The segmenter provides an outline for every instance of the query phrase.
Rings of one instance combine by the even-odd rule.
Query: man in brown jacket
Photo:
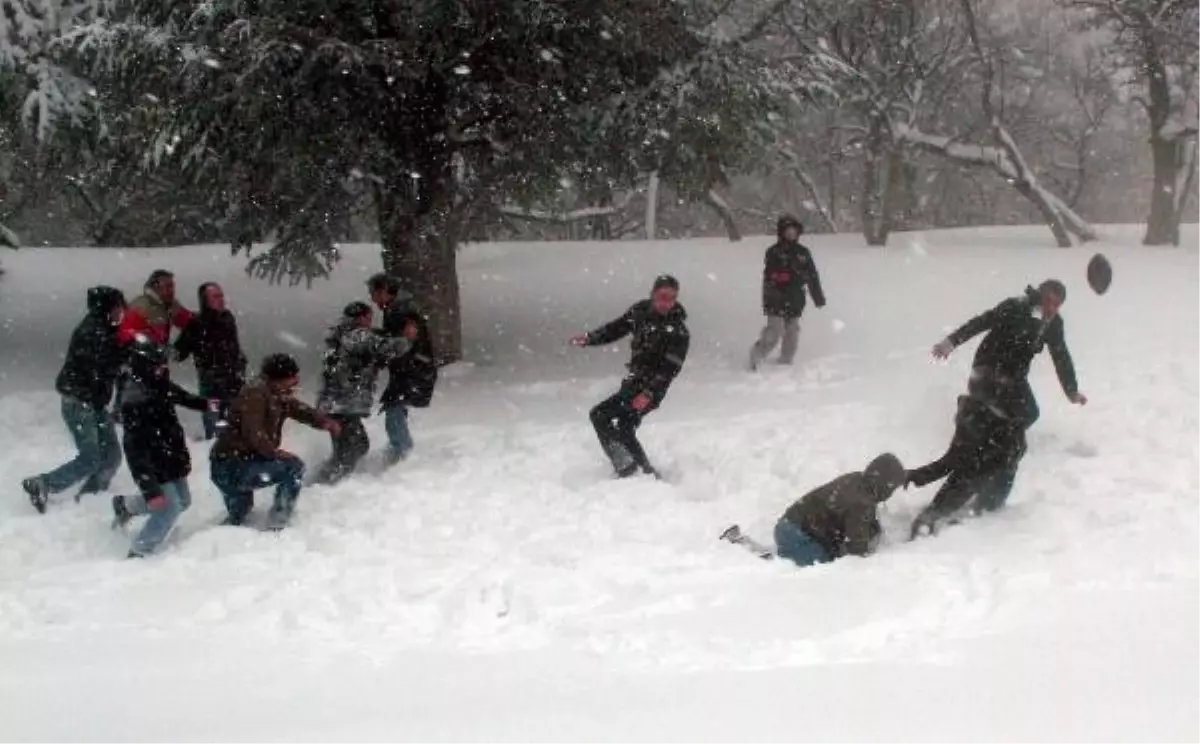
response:
[[[228,425],[220,434],[210,453],[211,479],[222,493],[228,512],[226,525],[241,525],[253,506],[253,490],[276,485],[274,504],[268,518],[268,529],[279,530],[286,526],[291,517],[304,475],[304,464],[296,455],[280,448],[284,421],[290,419],[337,434],[340,428],[338,423],[293,397],[299,382],[299,368],[295,360],[285,354],[274,354],[264,360],[259,378],[243,388],[231,406]]]
[[[876,515],[877,505],[890,498],[896,489],[905,483],[906,472],[899,459],[891,453],[885,453],[874,459],[864,471],[847,473],[808,493],[790,506],[776,524],[774,532],[776,548],[772,551],[743,535],[736,524],[721,534],[721,539],[747,547],[764,558],[779,557],[789,559],[801,566],[828,562],[846,555],[865,556],[874,550],[883,531]]]

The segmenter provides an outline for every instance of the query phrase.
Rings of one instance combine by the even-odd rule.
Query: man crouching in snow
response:
[[[263,361],[260,378],[243,388],[232,405],[228,425],[220,434],[210,453],[211,479],[222,494],[228,511],[227,525],[241,525],[253,506],[253,490],[276,484],[274,504],[268,519],[268,529],[281,530],[289,522],[302,486],[305,465],[296,455],[281,448],[282,428],[286,419],[293,419],[312,427],[338,434],[341,428],[337,421],[315,410],[293,397],[299,382],[299,366],[293,358],[285,354],[273,354]]]
[[[128,558],[141,558],[155,551],[169,536],[181,514],[190,507],[191,497],[187,482],[192,467],[185,434],[175,409],[179,406],[202,412],[209,408],[209,401],[182,388],[170,380],[168,365],[168,349],[147,334],[137,333],[128,346],[128,368],[118,392],[118,403],[123,429],[123,447],[127,463],[140,492],[137,496],[113,496],[114,527],[124,525],[137,515],[148,514],[149,518],[133,541]]]
[[[610,344],[632,333],[631,356],[627,373],[618,392],[593,408],[590,417],[601,444],[618,476],[622,478],[634,475],[640,467],[644,473],[657,476],[636,436],[636,431],[644,418],[661,404],[672,382],[681,370],[689,349],[690,337],[686,322],[686,311],[678,301],[679,283],[673,276],[661,275],[654,282],[650,298],[634,304],[623,315],[598,329],[572,338],[570,343],[580,347]]]
[[[877,506],[891,497],[897,488],[905,483],[906,473],[901,461],[892,453],[885,453],[871,461],[864,471],[847,473],[808,493],[790,506],[776,524],[774,534],[776,547],[773,551],[743,535],[736,524],[722,532],[721,539],[746,547],[764,558],[782,557],[802,566],[825,563],[847,555],[865,556],[874,551],[883,531],[877,516]]]
[[[909,473],[905,482],[921,487],[940,479],[947,478],[930,504],[918,516],[912,525],[911,539],[924,532],[934,534],[939,523],[950,519],[973,499],[975,511],[995,511],[1003,506],[1011,490],[1019,461],[1025,450],[1025,419],[1006,415],[1012,406],[1004,403],[1005,399],[1022,397],[1020,388],[1009,396],[973,379],[972,387],[978,396],[967,395],[959,396],[953,438],[946,452],[941,458]]]

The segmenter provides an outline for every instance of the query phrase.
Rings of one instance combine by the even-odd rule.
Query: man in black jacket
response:
[[[780,364],[792,364],[796,352],[799,330],[799,320],[805,307],[807,298],[806,291],[810,292],[817,307],[823,307],[826,302],[811,251],[797,241],[803,232],[803,225],[795,217],[785,216],[779,219],[777,226],[778,241],[766,250],[764,265],[762,300],[767,323],[750,352],[750,368],[754,371],[782,339]]]
[[[206,440],[215,438],[219,423],[228,420],[229,407],[244,383],[244,376],[247,360],[240,346],[236,321],[232,313],[227,309],[223,290],[217,283],[209,282],[199,286],[198,297],[200,312],[189,320],[174,345],[177,361],[184,361],[190,356],[194,358],[198,378],[200,395],[215,402],[214,409],[205,410],[202,416]]]
[[[395,339],[406,338],[411,339],[411,348],[407,353],[391,359],[387,364],[390,379],[379,401],[385,416],[385,428],[389,441],[387,459],[392,464],[406,457],[414,446],[408,421],[410,407],[422,408],[430,406],[438,376],[438,370],[431,336],[425,316],[420,311],[412,294],[404,290],[397,278],[381,272],[372,276],[367,283],[371,299],[382,312],[382,333]]]
[[[657,476],[636,436],[636,431],[644,418],[661,404],[672,382],[682,368],[689,349],[690,337],[686,322],[686,311],[677,301],[679,282],[673,277],[663,274],[655,280],[650,298],[634,304],[620,317],[592,332],[578,335],[571,339],[572,344],[579,347],[610,344],[632,333],[631,356],[627,373],[618,392],[593,408],[590,417],[601,444],[619,477],[629,477],[641,469],[644,473]]]
[[[123,360],[116,334],[126,306],[122,291],[106,286],[95,286],[87,291],[87,314],[72,334],[65,361],[56,381],[56,389],[62,397],[61,415],[75,442],[77,454],[74,459],[50,472],[24,479],[22,486],[36,509],[43,514],[49,495],[63,491],[81,481],[85,482],[76,497],[106,490],[121,463],[121,454],[112,419],[108,409]]]
[[[969,390],[986,389],[1008,416],[1022,420],[1027,430],[1041,414],[1027,378],[1034,357],[1048,347],[1062,389],[1071,402],[1080,405],[1087,404],[1087,398],[1079,392],[1073,362],[1065,340],[1064,322],[1059,311],[1066,298],[1066,287],[1059,281],[1049,278],[1037,288],[1027,287],[1023,297],[1010,298],[967,322],[934,347],[933,354],[937,359],[947,359],[954,349],[981,333],[987,332],[974,357]]]

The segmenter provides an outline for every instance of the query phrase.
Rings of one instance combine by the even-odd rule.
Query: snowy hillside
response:
[[[334,278],[307,291],[252,282],[222,246],[161,250],[31,249],[8,255],[0,285],[0,480],[11,487],[0,503],[0,740],[246,740],[1195,740],[1200,734],[1200,284],[1196,249],[1142,249],[1132,228],[1108,228],[1109,242],[1074,250],[1048,249],[1044,227],[895,235],[887,250],[865,249],[854,235],[810,239],[830,304],[805,316],[798,365],[745,373],[745,356],[761,325],[758,284],[765,240],[472,246],[461,257],[468,362],[445,371],[432,408],[413,414],[417,450],[401,467],[302,493],[294,527],[276,536],[214,526],[222,506],[208,479],[207,444],[194,444],[193,505],[163,555],[138,563],[124,561],[128,537],[110,530],[108,498],[59,501],[39,517],[18,488],[21,477],[55,466],[70,454],[52,384],[88,285],[110,282],[132,295],[153,268],[172,268],[189,307],[201,280],[224,282],[252,358],[283,349],[301,359],[310,400],[323,330],[378,264],[371,246],[349,246]],[[951,435],[955,396],[964,386],[974,344],[936,365],[930,346],[966,318],[1048,276],[1067,282],[1066,333],[1089,406],[1068,404],[1044,355],[1031,376],[1042,410],[1008,510],[915,543],[904,542],[908,524],[936,489],[901,491],[886,507],[887,542],[878,555],[801,570],[759,560],[715,538],[734,520],[762,538],[791,499],[888,449],[913,467],[940,455]],[[674,482],[612,481],[587,420],[588,408],[615,388],[628,348],[568,349],[564,340],[625,310],[662,270],[679,276],[694,340],[687,367],[640,437]],[[1116,267],[1113,289],[1098,298],[1084,284],[1084,264],[1097,249]],[[284,442],[314,465],[329,452],[324,436],[295,426]],[[383,443],[382,421],[371,420],[375,448]],[[175,378],[191,385],[191,365],[181,365]],[[124,469],[114,488],[133,487]]]

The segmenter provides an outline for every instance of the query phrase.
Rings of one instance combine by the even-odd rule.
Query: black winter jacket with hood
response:
[[[690,333],[686,323],[687,313],[683,306],[677,302],[669,312],[662,314],[655,310],[650,299],[637,302],[618,318],[587,334],[587,346],[610,344],[632,334],[631,356],[623,387],[633,394],[646,393],[651,397],[651,409],[660,405],[674,379],[682,369],[690,347]]]
[[[65,360],[56,380],[56,389],[61,395],[75,399],[96,409],[106,408],[112,399],[115,385],[122,366],[123,354],[118,341],[118,326],[111,317],[112,309],[125,304],[123,293],[119,290],[108,286],[95,286],[87,291],[87,314],[73,332]]]
[[[807,299],[806,290],[811,293],[816,307],[823,307],[826,303],[819,275],[811,251],[799,242],[785,240],[784,231],[790,226],[802,231],[802,225],[796,220],[784,217],[778,222],[778,241],[767,249],[764,261],[762,298],[764,314],[768,316],[791,318],[800,317],[805,307]]]
[[[123,448],[130,471],[142,493],[154,493],[162,484],[187,477],[191,470],[191,462],[185,434],[175,409],[179,406],[202,412],[207,406],[206,400],[176,385],[169,377],[166,348],[148,339],[134,341],[130,349],[128,370],[124,376],[118,396],[123,430]]]
[[[190,355],[194,360],[200,385],[205,393],[222,400],[230,400],[235,397],[243,385],[247,361],[240,345],[235,317],[229,310],[217,311],[208,307],[205,298],[206,291],[211,284],[206,282],[199,287],[198,294],[200,312],[190,320],[174,343],[178,361],[185,361]]]
[[[394,357],[388,362],[389,378],[388,383],[381,397],[381,403],[384,408],[399,404],[420,408],[430,406],[438,377],[438,369],[431,336],[426,318],[420,311],[410,293],[401,290],[383,313],[382,328],[384,334],[393,338],[401,338],[405,327],[410,321],[416,324],[418,331],[409,351],[401,356]]]

